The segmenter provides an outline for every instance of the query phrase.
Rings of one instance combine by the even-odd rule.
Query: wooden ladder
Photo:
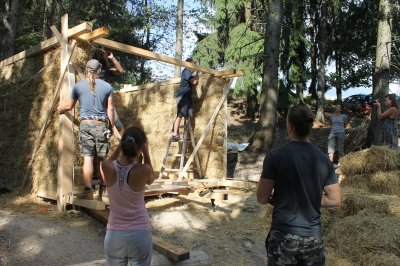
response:
[[[188,147],[187,144],[191,142],[192,149],[194,149],[196,145],[194,136],[194,132],[192,126],[190,122],[190,118],[185,118],[183,128],[183,138],[177,141],[169,137],[163,160],[159,176],[160,180],[166,172],[175,172],[179,173],[178,181],[186,177],[186,173],[183,173],[182,171],[185,165],[185,161],[187,154],[186,152]],[[179,159],[179,168],[167,168],[167,164],[170,157],[175,157]],[[195,161],[198,175],[201,179],[202,176],[199,159],[197,153],[195,156]],[[170,151],[172,142],[178,142],[178,149],[181,152],[175,153],[171,153]]]

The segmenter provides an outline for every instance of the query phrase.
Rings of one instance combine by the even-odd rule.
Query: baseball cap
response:
[[[87,68],[91,71],[96,71],[102,67],[102,65],[99,61],[95,59],[92,59],[87,62],[86,67]]]

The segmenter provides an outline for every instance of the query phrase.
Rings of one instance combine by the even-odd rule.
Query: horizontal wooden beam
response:
[[[141,85],[133,86],[129,84],[124,84],[124,88],[119,91],[122,92],[129,92],[147,89],[156,87],[157,86],[167,85],[172,84],[180,83],[181,78],[175,78],[177,79],[172,79],[167,81],[151,83],[149,83]]]
[[[92,24],[88,22],[84,22],[70,29],[68,29],[68,36],[69,38],[73,38],[82,34],[87,33],[92,31]]]
[[[229,70],[225,70],[219,71],[219,73],[214,75],[217,77],[237,77],[242,76],[245,74],[241,71],[239,71],[234,69],[230,69]]]
[[[59,43],[56,37],[52,37],[32,47],[4,60],[0,62],[0,67],[2,67],[13,63],[26,57],[36,54],[36,53],[50,49],[58,45]],[[91,31],[92,28],[90,24],[91,23],[85,22],[75,27],[68,30],[68,36],[70,37]]]
[[[72,205],[76,205],[82,207],[95,210],[103,210],[107,209],[105,208],[106,206],[104,202],[98,200],[94,200],[80,199],[74,196],[75,197],[70,197],[70,200],[65,203],[67,203]]]
[[[100,38],[105,37],[109,35],[109,31],[108,27],[102,27],[87,33],[86,33],[76,36],[75,38],[81,41],[90,41],[95,40]]]
[[[190,254],[189,250],[179,247],[171,243],[165,241],[158,237],[153,235],[152,237],[153,241],[153,249],[157,251],[167,257],[171,260],[177,262],[189,259],[190,258]]]
[[[112,49],[126,53],[132,54],[138,56],[147,58],[153,60],[164,62],[170,64],[188,68],[199,71],[216,75],[219,71],[212,69],[204,67],[188,62],[171,57],[164,55],[158,54],[150,51],[125,44],[103,38],[99,38],[101,39],[94,40],[94,43],[110,49]]]

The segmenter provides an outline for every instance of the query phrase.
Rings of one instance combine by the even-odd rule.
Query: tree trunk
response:
[[[336,77],[336,90],[337,100],[340,105],[342,102],[342,73],[341,62],[342,58],[340,52],[336,51],[335,52],[335,59]]]
[[[327,17],[326,6],[326,0],[321,0],[320,17],[319,15],[318,26],[319,31],[318,38],[318,48],[319,52],[318,57],[318,76],[317,97],[318,95],[317,106],[316,121],[322,124],[326,123],[325,122],[324,110],[325,98],[325,88],[326,84],[325,75],[326,53],[326,49],[325,45],[327,40],[327,28],[326,21]]]
[[[390,14],[391,12],[391,7],[390,0],[380,0],[379,7],[379,17],[377,37],[377,42],[375,66],[373,77],[373,99],[383,100],[384,96],[389,93],[389,76],[391,56],[391,31],[392,19]],[[380,145],[376,138],[380,123],[377,119],[377,113],[375,108],[372,108],[371,121],[369,127],[367,139],[367,146],[376,145]],[[385,106],[383,102],[380,103],[383,109]]]
[[[5,59],[9,57],[14,55],[15,51],[15,43],[17,19],[18,0],[6,0],[5,3],[5,15],[3,19],[3,22],[5,29],[4,37],[2,41],[1,54],[1,59]]]
[[[309,32],[311,44],[310,51],[310,64],[311,80],[309,88],[309,92],[311,95],[313,99],[317,99],[317,92],[316,88],[317,78],[317,49],[315,33],[316,25],[316,16],[317,12],[315,7],[317,3],[313,0],[311,0],[310,3],[309,13],[310,21],[310,25]]]
[[[276,125],[277,116],[276,112],[277,108],[278,94],[278,74],[279,64],[280,42],[282,7],[282,0],[268,0],[269,5],[267,19],[267,26],[265,34],[264,49],[264,61],[261,92],[260,107],[260,128],[256,133],[252,147],[257,151],[267,151],[271,146]]]
[[[178,0],[177,9],[177,18],[176,39],[176,47],[175,58],[178,59],[182,59],[183,43],[183,12],[184,0]],[[180,77],[181,73],[181,67],[179,66],[175,66],[174,77]]]
[[[149,27],[150,20],[149,22],[150,19],[148,14],[146,14],[146,26],[144,30],[144,35],[142,41],[142,48],[145,49],[149,49],[150,41],[150,25]],[[141,57],[140,62],[140,73],[139,84],[143,84],[146,82],[146,78],[145,67],[146,59],[143,57]],[[149,1],[145,0],[144,1],[143,5],[146,10],[148,9],[148,2]]]

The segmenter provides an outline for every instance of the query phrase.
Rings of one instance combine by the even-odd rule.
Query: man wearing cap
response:
[[[112,93],[112,88],[110,84],[98,78],[102,67],[98,60],[92,59],[87,62],[86,69],[86,74],[87,78],[75,84],[72,91],[70,101],[65,104],[61,104],[58,108],[58,113],[63,114],[73,108],[78,100],[80,104],[80,152],[84,159],[83,164],[83,174],[85,186],[84,192],[79,195],[81,198],[92,199],[93,197],[92,180],[93,170],[93,160],[94,156],[98,156],[101,165],[103,160],[107,154],[109,146],[108,139],[109,125],[112,129],[114,125],[114,111]],[[101,181],[104,185],[103,177]]]
[[[185,67],[181,74],[181,79],[180,86],[179,90],[177,94],[177,116],[174,122],[173,126],[173,130],[171,136],[171,140],[175,141],[179,141],[180,139],[179,131],[179,127],[182,117],[188,118],[193,116],[193,112],[192,108],[193,104],[192,93],[193,88],[198,84],[198,77],[194,76],[192,71]],[[185,62],[196,63],[192,58],[188,58]]]

